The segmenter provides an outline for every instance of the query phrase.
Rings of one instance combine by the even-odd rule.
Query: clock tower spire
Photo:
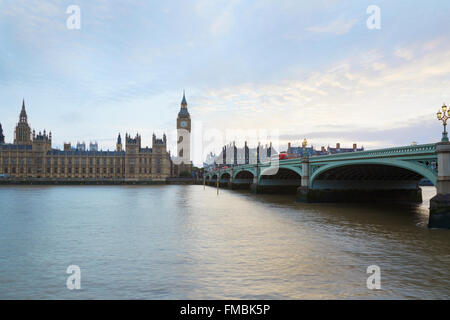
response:
[[[181,103],[181,107],[177,117],[177,158],[179,159],[179,163],[182,165],[183,163],[190,166],[191,161],[190,154],[190,142],[191,124],[191,120],[190,115],[187,108],[187,103],[184,90],[183,92],[183,97]],[[185,171],[190,171],[187,167]]]

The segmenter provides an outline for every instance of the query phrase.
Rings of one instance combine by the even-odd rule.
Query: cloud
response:
[[[319,25],[307,27],[306,30],[311,32],[320,33],[325,33],[329,34],[342,35],[347,33],[357,24],[358,20],[359,19],[346,19],[341,17],[326,24]]]
[[[216,17],[214,22],[213,23],[210,28],[210,33],[214,36],[218,36],[226,33],[233,27],[234,23],[234,19],[233,12],[236,6],[238,5],[239,1],[230,1],[225,8],[221,14]]]
[[[196,104],[193,109],[193,114],[200,116],[207,127],[214,123],[214,128],[224,131],[228,129],[279,129],[282,134],[281,140],[288,138],[295,140],[304,137],[313,137],[318,144],[351,143],[355,142],[372,148],[396,145],[407,145],[414,141],[421,143],[436,142],[440,136],[440,128],[434,116],[442,101],[450,101],[448,90],[450,83],[450,47],[442,45],[432,51],[415,49],[417,54],[408,59],[396,60],[398,51],[387,52],[383,55],[373,51],[365,52],[310,73],[302,79],[283,79],[275,82],[245,83],[226,87],[205,89],[195,100]],[[404,49],[408,51],[417,48],[415,44]]]
[[[403,48],[399,48],[395,50],[394,54],[398,57],[402,58],[406,60],[411,60],[413,58],[413,54],[412,50],[410,50]]]

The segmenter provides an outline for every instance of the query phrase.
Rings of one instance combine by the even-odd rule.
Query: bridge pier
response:
[[[253,181],[250,185],[250,190],[254,193],[261,193],[261,188],[259,188],[258,183],[258,178],[256,175],[253,179]]]
[[[304,157],[303,159],[302,157],[302,170],[301,181],[301,185],[297,190],[297,201],[300,202],[310,202],[310,195],[311,197],[309,190],[309,161],[308,157]]]
[[[430,200],[429,226],[431,228],[450,228],[450,142],[441,142],[436,144],[436,150],[438,161],[437,194]]]
[[[231,179],[230,177],[230,179],[226,180],[228,179],[220,179],[219,182],[219,187],[222,188],[230,188],[232,184]]]

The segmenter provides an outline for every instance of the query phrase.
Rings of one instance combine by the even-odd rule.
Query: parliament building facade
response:
[[[167,139],[165,133],[160,140],[153,134],[151,148],[141,146],[141,137],[138,133],[133,137],[126,134],[123,140],[119,132],[117,139],[115,151],[99,151],[95,143],[87,151],[84,143],[74,147],[69,143],[64,143],[63,150],[52,148],[52,133],[44,131],[37,133],[29,126],[24,100],[18,122],[15,129],[13,143],[6,143],[2,128],[0,123],[0,179],[18,180],[77,181],[114,181],[118,182],[135,181],[162,181],[170,177],[178,176],[182,170],[185,174],[191,168],[190,164],[174,164],[167,148]],[[183,99],[180,111],[184,116],[188,115],[186,99],[183,94]],[[190,117],[182,121],[189,121],[190,130]]]

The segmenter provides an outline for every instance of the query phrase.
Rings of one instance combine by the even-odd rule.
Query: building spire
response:
[[[27,121],[27,112],[26,114],[24,99],[23,99],[21,112],[20,113],[19,122],[26,123]]]
[[[186,99],[185,96],[185,90],[183,90],[183,96],[181,104],[182,107],[186,107],[187,105]]]
[[[4,144],[5,142],[5,137],[3,133],[2,125],[0,123],[0,144]]]

